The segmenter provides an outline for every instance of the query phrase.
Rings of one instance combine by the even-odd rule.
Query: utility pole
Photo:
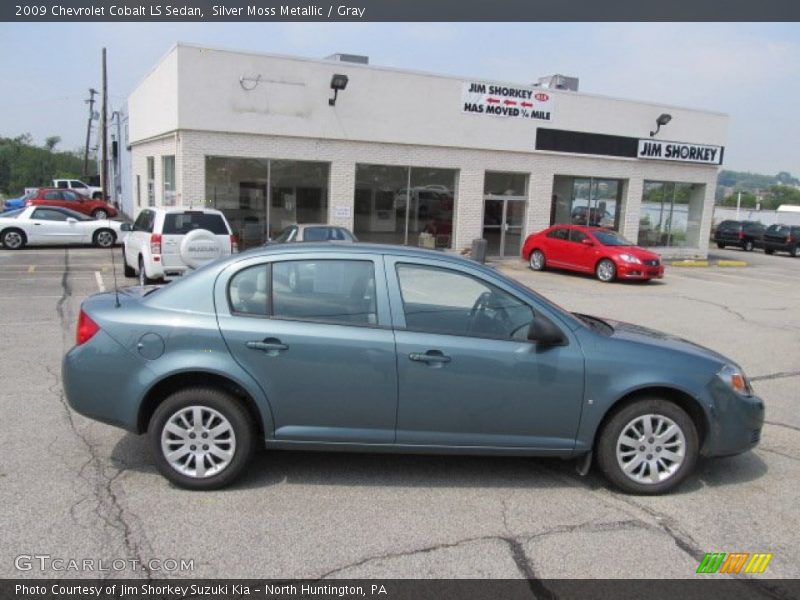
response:
[[[92,122],[94,114],[94,96],[99,92],[91,87],[89,90],[90,95],[90,99],[84,101],[89,104],[89,115],[88,119],[83,168],[83,176],[85,179],[88,175],[88,161],[90,138]]]
[[[107,135],[107,101],[108,97],[106,59],[106,48],[102,48],[102,84],[103,88],[102,97],[101,128],[101,151],[102,155],[101,172],[101,187],[104,200],[109,197],[108,176],[108,158]]]

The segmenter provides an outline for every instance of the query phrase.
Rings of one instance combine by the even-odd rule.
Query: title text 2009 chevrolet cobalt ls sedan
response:
[[[186,488],[209,489],[226,485],[242,472],[255,445],[263,440],[270,448],[525,455],[589,458],[593,455],[610,482],[633,493],[661,493],[679,484],[692,470],[699,454],[718,456],[744,452],[758,443],[764,410],[740,368],[727,358],[686,341],[632,325],[568,313],[503,274],[467,260],[430,251],[390,246],[321,244],[272,246],[217,261],[166,287],[123,289],[118,307],[112,292],[91,297],[81,305],[76,345],[63,359],[63,381],[70,405],[84,415],[149,436],[159,470],[171,481]]]

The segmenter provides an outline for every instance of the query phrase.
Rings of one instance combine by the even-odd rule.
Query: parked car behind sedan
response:
[[[307,242],[334,241],[343,241],[356,242],[357,240],[354,234],[347,229],[343,227],[325,224],[297,224],[286,227],[274,241],[274,243]]]
[[[763,236],[765,232],[765,226],[759,222],[749,221],[723,220],[716,228],[714,234],[714,240],[720,249],[730,246],[737,246],[748,252],[758,247],[762,247]]]
[[[116,217],[119,213],[113,206],[100,199],[91,199],[73,190],[53,188],[38,188],[32,195],[26,198],[26,205],[43,206],[51,206],[71,209],[96,219],[106,219]]]
[[[24,208],[26,200],[31,194],[26,193],[21,196],[14,198],[5,199],[3,207],[3,212]]]
[[[780,252],[786,252],[795,257],[800,256],[800,226],[794,225],[792,226],[780,224],[775,224],[767,228],[763,237],[763,247],[766,254],[772,254],[777,251]]]
[[[741,453],[758,444],[765,408],[734,361],[696,344],[629,324],[569,313],[494,269],[450,254],[398,246],[325,244],[277,244],[221,259],[163,288],[133,287],[121,291],[118,305],[113,294],[97,294],[84,301],[79,312],[76,345],[64,356],[62,372],[66,399],[81,414],[147,436],[159,471],[177,486],[208,490],[230,484],[243,471],[255,446],[284,449],[519,455],[579,458],[587,470],[593,456],[609,480],[627,492],[650,494],[670,491],[690,474],[699,455],[717,456]],[[290,289],[285,275],[296,266],[313,273],[312,286]]]
[[[111,247],[121,238],[121,222],[106,220],[98,220],[65,208],[45,206],[30,206],[0,214],[0,241],[5,249],[18,250],[27,245],[91,244],[103,248]]]
[[[612,230],[601,228],[570,225],[556,225],[527,237],[522,249],[522,258],[528,262],[532,270],[540,271],[549,267],[594,274],[600,281],[609,282],[619,279],[649,280],[655,278],[662,278],[664,274],[664,267],[658,254],[637,246]]]

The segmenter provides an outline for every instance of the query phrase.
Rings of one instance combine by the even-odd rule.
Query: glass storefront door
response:
[[[522,241],[522,233],[525,209],[525,197],[499,197],[486,196],[484,200],[484,215],[483,238],[487,240],[487,255],[501,257],[499,258],[518,256],[520,252]]]

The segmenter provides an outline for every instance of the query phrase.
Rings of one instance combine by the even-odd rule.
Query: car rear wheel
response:
[[[92,213],[93,218],[99,220],[108,218],[108,214],[106,210],[102,209],[95,209]]]
[[[108,229],[102,229],[97,231],[94,235],[93,241],[94,245],[103,248],[109,248],[113,246],[116,241],[116,237],[113,231]]]
[[[790,249],[790,254],[792,257],[796,257],[800,255],[800,244],[796,245]]]
[[[132,278],[136,277],[136,272],[134,268],[130,266],[127,262],[125,250],[123,246],[122,253],[122,260],[124,272],[124,276],[128,278]]]
[[[595,272],[598,279],[603,282],[612,282],[616,277],[616,267],[613,261],[609,259],[603,259],[597,264]]]
[[[546,264],[546,260],[545,256],[542,251],[537,249],[532,252],[530,256],[529,263],[531,269],[537,271],[544,271]]]
[[[764,250],[765,254],[771,255],[774,254],[774,249],[770,249],[768,248]]]
[[[696,426],[687,413],[672,402],[659,398],[646,398],[625,406],[611,417],[601,431],[597,445],[597,457],[600,468],[611,483],[623,491],[636,494],[659,494],[671,490],[681,483],[693,469],[698,456],[699,442]]]
[[[743,247],[744,251],[749,252],[753,250],[754,248],[754,244],[753,240],[746,240],[743,245]]]
[[[21,230],[15,229],[8,229],[3,231],[0,237],[4,248],[11,250],[15,250],[22,249],[26,243],[26,239],[24,234]]]
[[[198,490],[209,490],[221,488],[231,483],[245,467],[253,451],[255,436],[254,425],[247,411],[235,398],[220,390],[212,388],[196,387],[178,391],[167,397],[154,413],[148,429],[148,433],[157,468],[171,482],[183,488]]]
[[[139,268],[138,275],[139,285],[142,286],[152,284],[154,280],[147,276],[143,257],[139,256]]]
[[[719,249],[723,249],[725,248],[725,244],[718,242],[717,241],[717,246]]]

